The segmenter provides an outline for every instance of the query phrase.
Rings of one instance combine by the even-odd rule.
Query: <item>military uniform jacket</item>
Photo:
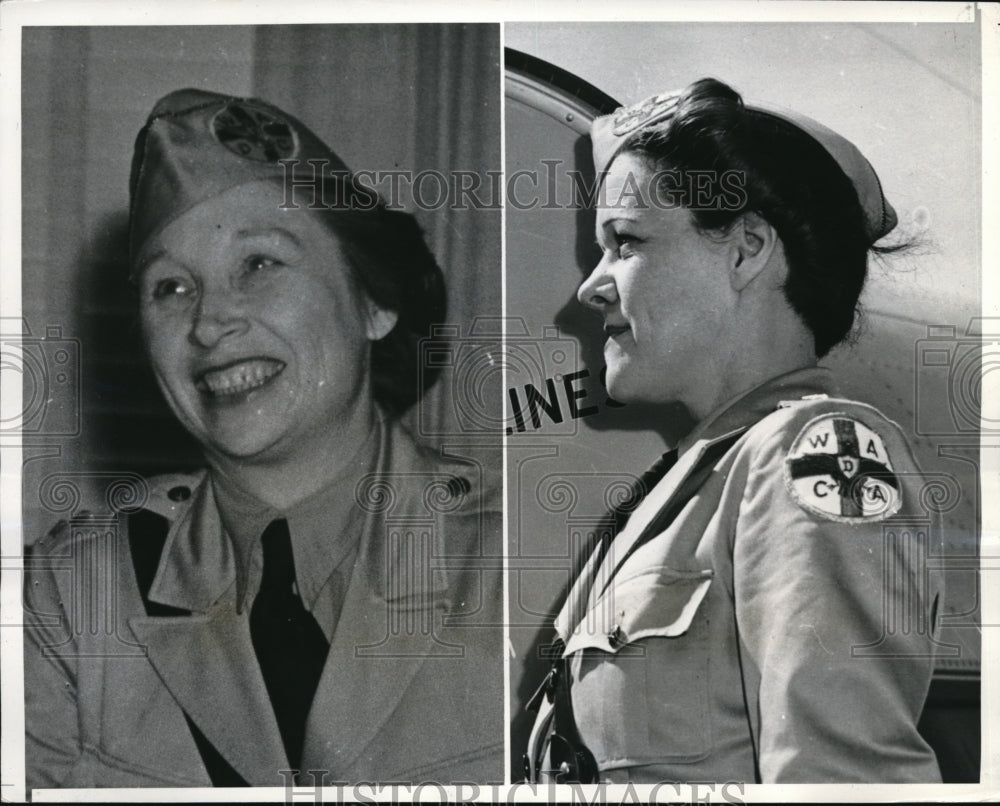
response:
[[[930,782],[940,780],[935,756],[915,729],[931,680],[935,640],[932,626],[941,591],[931,566],[933,526],[920,504],[921,478],[901,430],[871,406],[826,396],[828,373],[813,368],[771,380],[701,424],[682,445],[679,460],[639,506],[609,547],[599,547],[575,584],[555,624],[570,660],[571,700],[577,728],[607,781],[880,782]],[[711,461],[707,479],[662,532],[654,524],[713,445],[736,438],[733,446]],[[545,703],[535,728],[538,734],[552,707]]]
[[[206,474],[153,479],[147,508],[168,519],[168,535],[147,599],[155,605],[149,613],[139,591],[123,523],[114,528],[62,524],[37,545],[26,576],[26,759],[28,786],[120,787],[212,785],[188,719],[239,776],[252,785],[285,785],[288,762],[250,638],[247,609],[237,613],[233,560]],[[425,455],[401,428],[393,428],[382,442],[377,473],[359,481],[357,498],[365,513],[365,530],[306,727],[302,769],[324,771],[326,784],[368,781],[499,781],[503,775],[503,679],[499,511],[483,491],[477,468]],[[174,501],[167,492],[189,488],[188,500]]]

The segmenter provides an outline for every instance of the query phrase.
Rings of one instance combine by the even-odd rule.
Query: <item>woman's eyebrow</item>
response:
[[[616,221],[623,220],[628,220],[615,216],[600,222],[596,229],[595,238],[595,243],[602,248],[604,247],[604,241],[614,234],[613,225]]]
[[[160,260],[166,256],[166,250],[161,248],[145,256],[137,262],[131,273],[133,277],[138,278],[144,270],[154,263]]]
[[[301,247],[302,243],[301,239],[291,231],[281,227],[269,227],[261,229],[255,228],[240,229],[235,233],[238,238],[247,238],[276,236],[288,239],[297,247]]]

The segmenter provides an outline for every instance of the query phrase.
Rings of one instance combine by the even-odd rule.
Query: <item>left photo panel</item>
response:
[[[316,786],[373,782],[502,784],[505,772],[502,486],[501,269],[500,26],[454,24],[311,24],[274,26],[24,27],[21,33],[21,311],[4,319],[4,378],[22,377],[20,490],[24,551],[24,761],[26,788]]]

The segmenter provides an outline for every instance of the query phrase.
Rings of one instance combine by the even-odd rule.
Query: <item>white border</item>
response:
[[[23,540],[21,518],[21,485],[22,449],[16,440],[0,439],[0,615],[0,713],[3,719],[0,734],[0,799],[7,801],[24,801],[24,694],[21,589]],[[4,323],[21,316],[21,221],[20,64],[21,54],[20,27],[8,20],[7,8],[0,6],[0,176],[5,177],[0,193],[0,314]],[[0,383],[0,411],[22,412],[22,384]]]
[[[627,7],[602,0],[514,0],[468,3],[461,0],[424,0],[418,4],[402,0],[342,0],[335,5],[320,5],[311,0],[249,0],[245,3],[222,0],[78,0],[4,0],[8,21],[18,25],[165,25],[188,24],[210,25],[245,24],[283,24],[303,22],[416,22],[439,21],[465,22],[638,21],[724,21],[733,20],[761,22],[920,22],[973,23],[975,3],[850,0],[677,0],[668,3],[656,0],[630,0]]]
[[[505,431],[502,435],[502,470],[503,488],[502,493],[503,553],[503,614],[509,613],[511,595],[509,557],[509,501],[506,481],[508,477],[508,436]],[[505,31],[501,25],[500,36],[500,64],[499,79],[501,135],[500,142],[500,167],[502,175],[506,177],[506,105],[503,101],[505,89]],[[504,618],[504,713],[508,727],[513,719],[511,690],[511,663],[513,656],[513,645],[511,640],[509,619]],[[507,244],[506,221],[506,206],[501,207],[501,265],[504,269],[501,276],[501,340],[506,344],[507,288],[506,257]],[[513,753],[511,732],[505,730],[504,779],[509,785],[511,778]],[[501,389],[507,389],[507,362],[501,362]],[[507,401],[504,395],[501,411],[506,412]],[[508,418],[504,415],[504,423]]]
[[[21,260],[20,167],[20,36],[23,25],[99,25],[242,24],[280,24],[304,22],[414,22],[447,20],[473,22],[600,20],[808,22],[975,22],[976,7],[971,3],[831,2],[820,0],[779,0],[775,2],[659,2],[631,0],[626,10],[605,0],[581,0],[571,3],[524,1],[472,4],[442,0],[417,4],[403,0],[349,1],[323,7],[303,0],[133,2],[126,0],[7,0],[0,5],[0,171],[5,180],[0,195],[0,317],[21,317]],[[21,623],[20,447],[0,439],[0,545],[3,557],[3,580],[0,594],[0,692],[4,726],[0,736],[0,799],[23,801],[23,685]],[[877,799],[892,801],[980,800],[1000,798],[994,721],[983,718],[983,779],[980,785],[870,785],[748,786],[742,795],[746,801],[859,802]],[[1000,6],[980,5],[982,39],[983,222],[993,220],[1000,207],[1000,113],[991,101],[1000,96]],[[169,799],[217,802],[285,800],[287,793],[281,788],[227,790],[192,788],[180,790],[35,790],[35,800],[57,802],[153,802]],[[985,448],[982,455],[983,557],[1000,559],[1000,520],[995,502],[1000,501],[1000,451]],[[983,226],[983,316],[1000,316],[1000,242],[993,228]],[[984,714],[1000,714],[999,649],[988,630],[984,634],[983,671]],[[483,788],[477,800],[540,802],[573,796],[569,788],[536,791],[520,784],[510,788]],[[992,578],[983,578],[983,624],[1000,626],[1000,593]],[[648,797],[651,787],[615,787],[604,789],[610,802],[627,802]],[[20,411],[22,390],[19,384],[0,387],[2,411]],[[383,792],[404,800],[415,795],[425,800],[440,795],[434,788],[417,792],[401,789]],[[323,792],[324,801],[351,800],[352,789],[345,793],[332,789]],[[378,790],[353,789],[354,798],[378,796]],[[505,669],[505,707],[510,708],[509,670]],[[309,790],[295,790],[296,802],[309,802]],[[506,526],[508,499],[504,494],[504,521]],[[470,792],[447,789],[452,797]],[[509,596],[505,572],[504,602]],[[595,790],[584,788],[589,800]],[[501,290],[506,304],[506,281]]]
[[[985,439],[981,439],[980,463],[982,512],[980,553],[981,559],[980,588],[982,592],[982,684],[983,718],[981,747],[983,762],[981,785],[995,794],[1000,784],[996,732],[1000,719],[1000,646],[995,629],[985,629],[1000,626],[1000,596],[996,571],[1000,570],[1000,450],[995,445],[988,447]],[[1000,96],[1000,4],[982,3],[979,8],[981,14],[982,116],[982,282],[982,316],[1000,317],[1000,237],[995,226],[987,226],[986,222],[995,221],[1000,210],[1000,112],[994,100]],[[984,378],[988,367],[983,365]],[[995,573],[986,574],[988,568]]]

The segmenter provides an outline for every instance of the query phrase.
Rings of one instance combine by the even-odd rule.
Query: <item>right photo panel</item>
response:
[[[628,784],[693,783],[733,803],[754,783],[955,783],[980,781],[980,462],[1000,416],[984,390],[1000,323],[983,316],[981,282],[981,29],[971,19],[955,23],[506,23],[505,30],[507,421],[511,773],[513,781]]]

